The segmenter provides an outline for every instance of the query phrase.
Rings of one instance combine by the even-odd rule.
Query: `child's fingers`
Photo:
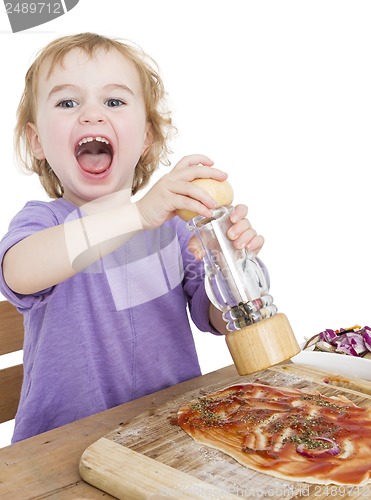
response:
[[[217,180],[221,181],[227,178],[227,173],[217,168],[210,168],[214,164],[211,159],[203,155],[196,154],[187,156],[181,159],[174,168],[173,172],[178,175],[180,174],[184,180],[190,182],[195,179],[200,178],[208,178]]]
[[[245,249],[249,252],[256,254],[260,251],[264,243],[264,238],[260,235],[258,235],[254,229],[251,228],[245,232],[240,236],[233,241],[234,246],[239,249]]]
[[[244,218],[235,223],[228,231],[227,235],[233,242],[235,247],[239,249],[245,248],[249,251],[255,253],[259,252],[262,247],[264,243],[264,238],[257,234],[256,230],[252,227],[248,219]]]
[[[193,235],[190,239],[188,243],[188,249],[194,256],[197,260],[201,260],[204,257],[205,253],[201,244],[197,236]]]
[[[246,248],[247,250],[248,251],[253,253],[256,254],[260,251],[264,244],[264,237],[260,235],[256,235],[248,244]]]
[[[247,216],[248,212],[248,207],[243,204],[239,204],[234,207],[234,209],[230,215],[230,219],[233,224],[237,223],[239,220],[243,219]]]
[[[196,166],[200,164],[209,166],[209,167],[213,165],[214,163],[210,158],[204,155],[200,154],[191,154],[193,155],[188,155],[183,157],[177,164],[175,168],[179,166],[183,167],[187,167]]]
[[[192,204],[192,201],[198,202],[202,204],[211,209],[216,208],[216,201],[209,192],[205,190],[202,186],[200,186],[195,183],[188,182],[184,182],[179,186],[180,190],[178,192],[187,198],[187,200],[184,200],[188,206],[183,208],[190,209],[190,204]]]
[[[204,191],[204,192],[199,195],[199,200],[195,197],[198,195],[192,192],[192,197],[184,193],[176,195],[176,199],[174,205],[174,210],[184,211],[189,213],[191,218],[193,215],[191,214],[197,214],[201,215],[205,217],[211,217],[212,213],[213,212],[209,211],[216,207],[216,203],[210,195]]]

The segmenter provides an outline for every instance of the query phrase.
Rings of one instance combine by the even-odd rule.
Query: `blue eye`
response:
[[[109,107],[119,107],[125,104],[124,100],[111,98],[105,101],[105,104]]]
[[[71,99],[61,100],[57,105],[57,107],[66,108],[72,108],[77,106],[78,104],[77,102]]]

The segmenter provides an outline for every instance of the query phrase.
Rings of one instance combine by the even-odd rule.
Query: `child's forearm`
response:
[[[91,215],[40,231],[24,239],[9,249],[5,255],[3,262],[3,272],[6,283],[14,292],[22,294],[32,294],[40,291],[62,282],[119,247],[141,229],[140,217],[136,205],[131,203],[101,211],[97,211]]]
[[[212,326],[218,331],[222,334],[227,335],[228,331],[226,327],[226,323],[223,319],[222,316],[222,312],[216,308],[213,304],[210,304],[209,311],[209,319]]]

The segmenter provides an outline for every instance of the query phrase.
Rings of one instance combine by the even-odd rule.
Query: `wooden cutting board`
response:
[[[258,382],[279,386],[316,390],[327,396],[343,394],[360,406],[371,405],[371,382],[341,377],[301,365],[288,364],[278,366],[247,376],[230,378],[216,384],[186,393],[155,409],[139,416],[100,439],[85,450],[80,462],[80,474],[85,481],[120,499],[130,500],[148,499],[155,500],[200,498],[204,499],[263,498],[285,499],[302,498],[319,499],[338,498],[371,498],[371,486],[325,486],[280,480],[244,467],[223,453],[198,444],[175,424],[177,411],[182,404],[196,398],[237,383]]]

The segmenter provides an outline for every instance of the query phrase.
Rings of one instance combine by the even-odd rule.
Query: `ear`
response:
[[[36,159],[41,160],[45,159],[45,155],[44,154],[42,145],[40,141],[39,136],[38,130],[35,124],[28,122],[27,125],[26,133],[28,141],[30,145],[32,152]]]
[[[142,155],[144,152],[145,154],[147,150],[153,143],[153,138],[152,125],[149,123],[147,123],[146,128],[143,145]]]

